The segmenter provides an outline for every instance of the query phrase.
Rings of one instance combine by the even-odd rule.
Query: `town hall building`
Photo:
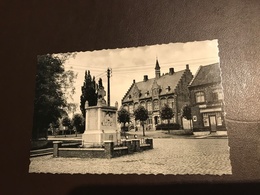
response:
[[[163,106],[167,104],[172,108],[174,113],[174,117],[169,121],[172,123],[176,123],[182,126],[181,111],[184,105],[189,104],[189,92],[188,85],[191,81],[193,77],[188,64],[186,65],[186,69],[179,71],[174,72],[174,68],[169,68],[169,72],[161,75],[158,59],[156,59],[155,72],[155,77],[149,79],[147,74],[143,76],[143,81],[135,82],[135,79],[124,96],[122,100],[122,106],[127,110],[128,110],[131,116],[131,122],[135,125],[134,114],[133,116],[134,111],[139,105],[143,106],[148,110],[149,118],[146,123],[149,126],[155,129],[156,125],[166,122],[160,119],[160,111]]]

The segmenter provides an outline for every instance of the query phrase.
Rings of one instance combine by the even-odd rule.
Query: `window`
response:
[[[222,120],[221,113],[216,113],[217,126],[222,126]]]
[[[197,92],[195,93],[196,103],[206,102],[205,101],[205,97],[204,92]]]
[[[135,111],[138,107],[138,103],[136,103],[138,102],[134,103],[134,109]]]
[[[152,105],[151,101],[147,101],[147,109],[148,111],[152,111]]]
[[[168,101],[168,106],[171,108],[175,107],[174,106],[174,98],[170,97],[172,98],[168,98],[167,103]]]
[[[208,114],[203,114],[203,121],[204,127],[208,127],[209,125],[209,121]]]
[[[132,113],[133,113],[133,105],[131,103],[129,106],[129,112]]]
[[[154,103],[153,107],[154,105],[154,110],[159,110],[159,107],[158,100],[154,100],[153,105]]]
[[[152,124],[152,117],[150,115],[148,119],[148,124]]]
[[[146,107],[145,102],[143,100],[141,103],[141,107],[142,105],[145,109]]]
[[[166,88],[166,92],[170,92],[171,89],[170,86],[167,86]]]
[[[160,100],[161,106],[162,107],[164,107],[166,103],[167,103],[165,98]]]
[[[221,89],[217,89],[213,91],[213,101],[223,100],[223,93]]]
[[[128,111],[128,106],[126,105],[124,105],[124,109]]]

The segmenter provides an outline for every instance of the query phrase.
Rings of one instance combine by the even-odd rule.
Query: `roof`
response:
[[[219,63],[214,63],[216,64],[212,64],[204,66],[200,66],[200,67],[194,77],[190,84],[191,87],[203,85],[210,84],[214,83],[221,82],[220,68]]]
[[[146,81],[142,81],[134,83],[130,88],[126,94],[123,99],[123,101],[126,101],[126,97],[131,94],[132,94],[135,88],[136,87],[137,87],[140,93],[139,99],[146,98],[148,98],[152,96],[152,92],[153,84],[157,84],[161,90],[160,96],[173,93],[179,82],[181,78],[185,71],[186,70],[181,70],[183,71],[174,72],[172,75],[168,73],[168,74],[163,75],[156,79],[156,78],[149,79]],[[170,90],[169,92],[165,89],[169,87],[170,85]],[[149,95],[146,95],[147,91],[149,91]]]

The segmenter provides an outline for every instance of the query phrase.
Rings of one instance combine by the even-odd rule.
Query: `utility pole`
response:
[[[111,77],[110,73],[113,71],[109,68],[107,70],[107,75],[108,83],[107,81],[108,86],[107,87],[108,91],[107,100],[107,105],[110,106],[110,75]]]

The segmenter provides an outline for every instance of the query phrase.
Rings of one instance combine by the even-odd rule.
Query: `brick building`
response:
[[[192,117],[194,131],[205,131],[209,130],[212,132],[222,130],[226,130],[224,118],[223,103],[223,90],[221,84],[221,79],[219,63],[215,63],[217,64],[212,64],[204,66],[200,66],[189,86],[190,94],[190,101],[191,105]]]
[[[134,79],[132,84],[129,88],[122,100],[122,105],[125,109],[129,111],[131,115],[131,120],[134,125],[135,123],[133,112],[140,105],[144,106],[148,110],[149,118],[146,124],[152,126],[154,129],[156,125],[165,122],[161,121],[159,112],[162,107],[167,104],[172,108],[174,112],[174,116],[170,122],[175,123],[182,124],[181,118],[180,116],[182,107],[189,102],[189,93],[188,84],[192,81],[193,76],[189,69],[189,65],[186,65],[186,69],[179,71],[175,72],[174,68],[170,68],[168,73],[161,75],[159,62],[156,59],[155,72],[155,78],[148,79],[148,75],[144,75],[143,81],[137,82],[136,83]]]

